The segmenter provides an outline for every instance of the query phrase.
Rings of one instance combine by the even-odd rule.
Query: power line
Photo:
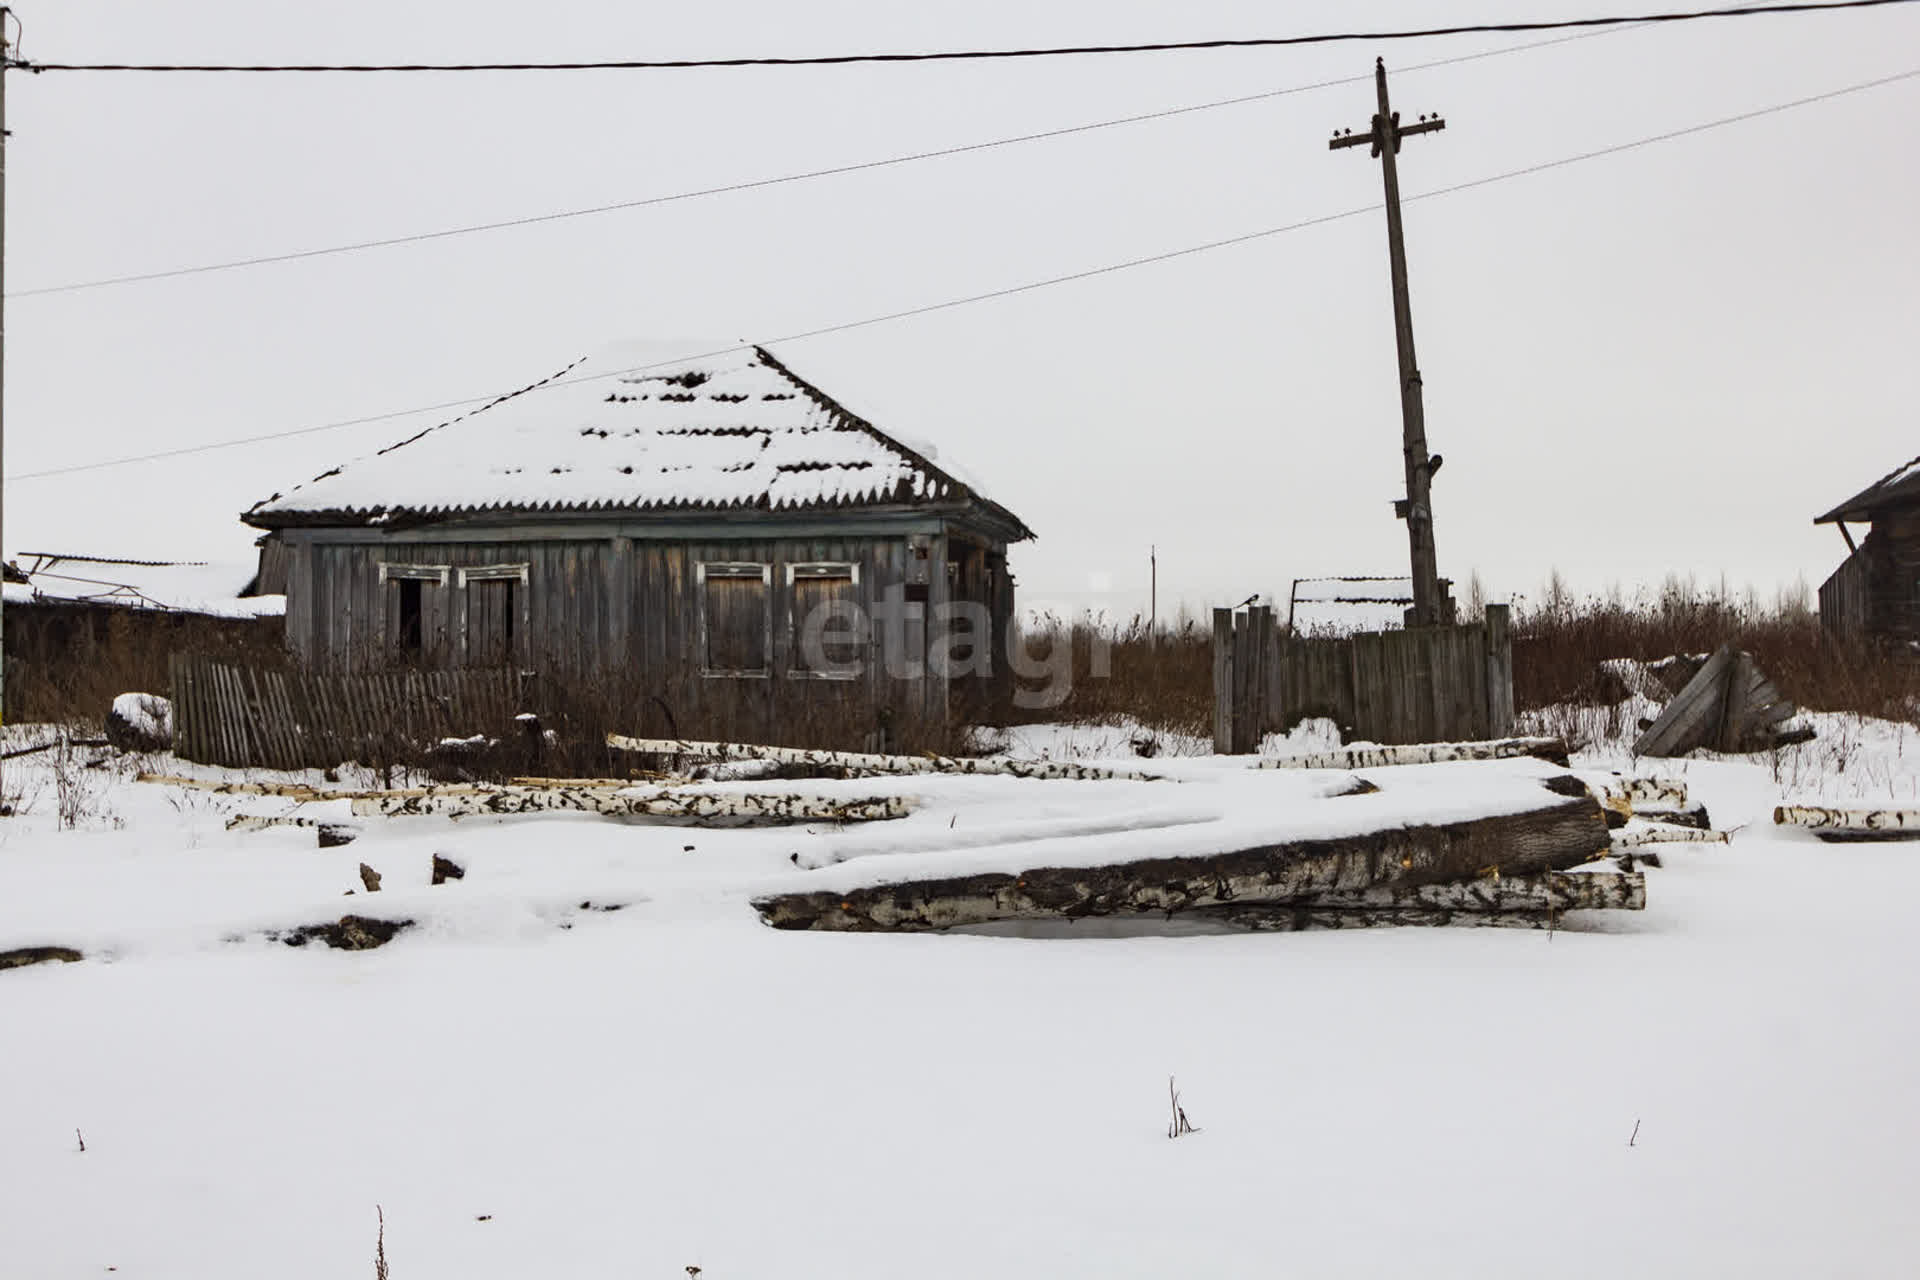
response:
[[[1230,237],[975,294],[766,339],[757,346],[796,342],[939,312],[1231,247],[1375,212],[1381,205],[1369,204]],[[421,413],[489,406],[543,387],[556,387],[634,374],[745,350],[752,344],[743,343],[668,361],[570,378],[558,375],[512,392],[457,399],[283,431],[27,473],[7,478],[8,482],[52,477],[172,458],[371,424]],[[1403,197],[1403,204],[1433,199],[1693,135],[1920,77],[1920,67],[1891,75],[1552,160],[1537,163]]]
[[[1371,81],[1369,73],[947,147],[668,194],[434,230],[202,264],[31,288],[7,293],[8,299],[89,290],[311,259],[587,217],[884,168],[932,159],[958,156],[1006,146],[1053,139]],[[1612,27],[1410,65],[1399,71],[1406,74],[1622,33],[1631,27]]]
[[[1502,34],[1792,13],[1859,9],[1909,3],[1913,0],[1810,0],[1800,3],[1757,5],[1665,13],[1556,20],[1467,24],[1411,30],[1349,31],[1296,36],[1233,38],[1127,44],[900,53],[861,53],[811,56],[556,62],[405,64],[206,64],[65,63],[18,60],[9,64],[30,72],[271,73],[358,73],[578,71],[811,66],[985,60],[1316,45],[1340,42],[1405,40],[1469,34]]]

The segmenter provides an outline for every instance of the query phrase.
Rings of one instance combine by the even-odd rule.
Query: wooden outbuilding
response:
[[[9,719],[49,719],[99,715],[116,693],[140,689],[165,692],[169,659],[175,654],[198,653],[240,658],[273,653],[280,649],[282,599],[258,592],[246,563],[183,562],[30,551],[17,554],[4,568],[5,713]]]
[[[1880,638],[1911,645],[1920,643],[1920,458],[1916,458],[1816,519],[1816,523],[1837,524],[1851,555],[1819,589],[1821,625],[1831,633],[1849,638]],[[1866,537],[1856,540],[1848,524],[1867,524]]]
[[[859,417],[760,347],[691,355],[628,343],[571,364],[548,379],[253,506],[242,518],[262,530],[262,579],[285,577],[288,646],[305,665],[324,671],[512,666],[536,672],[547,686],[607,684],[662,710],[673,730],[770,741],[795,739],[784,727],[830,710],[883,729],[902,717],[944,722],[957,701],[989,697],[1006,677],[1006,642],[1015,598],[1006,549],[1033,534],[1021,520],[935,459]]]

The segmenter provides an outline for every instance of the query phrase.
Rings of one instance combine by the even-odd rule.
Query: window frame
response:
[[[460,660],[465,666],[475,663],[471,589],[475,584],[505,583],[517,589],[507,614],[503,661],[510,667],[523,661],[530,604],[526,591],[530,576],[530,562],[462,566],[455,569],[455,581],[462,594],[459,604]]]
[[[378,565],[378,582],[383,585],[389,582],[409,580],[433,582],[444,588],[451,585],[452,567],[445,564],[426,564],[400,563],[381,561]]]
[[[427,601],[422,594],[417,607],[417,642],[409,644],[402,599],[383,591],[381,597],[383,616],[381,633],[394,652],[414,660],[427,661],[444,652],[447,637],[442,634],[438,648],[427,626],[426,615]],[[377,585],[383,588],[390,584],[416,583],[437,585],[445,590],[450,588],[452,573],[450,565],[377,561]],[[448,602],[442,600],[443,610]]]
[[[697,637],[697,658],[702,678],[768,679],[772,676],[773,648],[772,565],[770,561],[695,561],[698,630]],[[760,668],[726,669],[711,667],[708,663],[710,648],[708,580],[714,578],[758,580],[762,587],[761,630],[763,664]]]
[[[528,584],[530,564],[526,562],[519,563],[482,565],[460,567],[456,572],[458,585],[464,587],[475,581],[513,581],[523,585]]]
[[[862,671],[816,671],[798,667],[799,655],[794,652],[792,642],[796,637],[797,624],[795,584],[801,577],[816,578],[846,578],[857,594],[860,583],[860,566],[858,562],[842,561],[799,561],[786,563],[784,575],[787,594],[787,632],[789,639],[786,674],[789,678],[837,681],[850,681],[860,678]],[[870,636],[861,648],[868,649],[872,641]],[[853,664],[857,668],[860,664],[857,658]]]

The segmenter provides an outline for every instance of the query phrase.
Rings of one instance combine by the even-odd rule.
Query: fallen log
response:
[[[554,788],[550,789],[500,789],[462,794],[378,795],[355,798],[350,805],[355,816],[447,816],[510,815],[547,812],[581,812],[613,817],[662,817],[704,822],[853,822],[903,818],[912,808],[911,800],[900,796],[839,799],[789,794],[720,793],[687,791],[617,792],[599,788]]]
[[[1731,840],[1729,832],[1686,826],[1649,825],[1617,830],[1613,833],[1612,842],[1614,848],[1626,848],[1665,843],[1727,843]]]
[[[306,784],[258,783],[239,782],[142,772],[135,775],[136,782],[161,784],[206,791],[218,794],[272,796],[307,801],[340,798],[356,794],[350,792],[330,793]]]
[[[764,922],[777,928],[870,931],[921,931],[1007,919],[1074,918],[1136,912],[1169,912],[1246,903],[1289,903],[1330,893],[1468,879],[1494,868],[1504,875],[1569,868],[1604,855],[1610,847],[1601,808],[1576,778],[1549,779],[1545,788],[1567,798],[1528,811],[1451,823],[1391,828],[1348,837],[1307,839],[1219,853],[1151,858],[1091,867],[1037,867],[1011,873],[994,872],[845,889],[774,894],[753,900]]]
[[[1542,737],[1518,737],[1491,741],[1380,746],[1358,746],[1292,756],[1259,758],[1250,767],[1266,769],[1353,769],[1446,762],[1538,757],[1565,767],[1568,762],[1568,747],[1562,739]]]
[[[1430,908],[1319,908],[1273,904],[1248,904],[1225,907],[1199,908],[1190,914],[1194,920],[1213,921],[1256,932],[1289,932],[1319,929],[1353,929],[1383,927],[1492,927],[1546,929],[1558,927],[1562,923],[1559,913],[1545,910],[1521,910],[1492,912]]]
[[[848,775],[987,774],[1053,780],[1111,780],[1168,781],[1165,775],[1145,770],[1062,761],[936,756],[896,756],[717,742],[641,739],[609,733],[605,742],[612,749],[646,754],[681,755],[720,760],[765,760],[843,771]]]
[[[1516,875],[1486,876],[1470,880],[1411,885],[1375,886],[1359,890],[1339,890],[1316,895],[1292,905],[1308,909],[1433,909],[1462,912],[1555,911],[1602,909],[1642,910],[1646,901],[1644,876],[1637,873],[1603,872],[1546,872]]]
[[[1645,821],[1659,824],[1705,830],[1713,827],[1705,805],[1695,804],[1682,808],[1646,807],[1636,809],[1636,816]]]
[[[1774,810],[1774,824],[1808,828],[1823,839],[1838,841],[1896,840],[1920,837],[1920,809],[1891,809],[1841,808],[1805,805],[1781,805]]]

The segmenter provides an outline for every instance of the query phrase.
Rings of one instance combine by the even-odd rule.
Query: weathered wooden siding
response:
[[[1351,739],[1389,744],[1483,739],[1508,735],[1512,727],[1511,655],[1506,606],[1489,606],[1485,621],[1450,627],[1419,628],[1339,637],[1297,637],[1275,629],[1270,608],[1258,607],[1238,613],[1216,609],[1215,642],[1216,750],[1226,753],[1254,752],[1265,733],[1286,731],[1306,717],[1328,717]]]
[[[1855,551],[1819,589],[1819,608],[1822,627],[1830,634],[1850,639],[1858,638],[1865,634],[1868,624],[1868,564],[1864,551]]]
[[[707,733],[776,741],[803,740],[810,722],[864,716],[878,739],[909,721],[930,722],[948,715],[950,682],[929,669],[930,618],[955,594],[986,605],[991,621],[979,655],[995,681],[1004,680],[1004,635],[1014,602],[1001,545],[955,542],[959,555],[949,575],[949,537],[936,533],[666,539],[615,532],[603,537],[515,537],[495,529],[483,537],[362,541],[291,536],[288,638],[296,654],[317,670],[371,670],[414,658],[399,650],[401,591],[419,591],[424,663],[455,667],[511,661],[550,676],[549,688],[586,674],[614,676],[669,722],[632,728],[665,733],[698,724]],[[821,587],[788,583],[790,565],[852,564],[856,580],[831,590],[856,604],[869,623],[858,645],[863,670],[854,678],[832,678],[807,670],[800,649],[793,606],[821,595]],[[502,652],[501,583],[463,582],[462,569],[525,564],[526,581],[512,583],[511,653]],[[717,593],[726,603],[724,675],[709,672],[714,651],[702,623]],[[768,565],[766,580],[736,577],[703,584],[698,565]],[[415,574],[416,588],[380,580],[382,562]],[[758,618],[765,628],[750,654],[741,645]],[[448,567],[445,583],[417,574],[436,565]],[[745,672],[762,649],[765,671]],[[892,623],[880,607],[890,598],[896,606]]]
[[[1903,507],[1887,507],[1875,513],[1870,530],[1857,549],[1819,589],[1822,626],[1837,636],[1852,638],[1872,637],[1907,642],[1920,642],[1920,503]]]

